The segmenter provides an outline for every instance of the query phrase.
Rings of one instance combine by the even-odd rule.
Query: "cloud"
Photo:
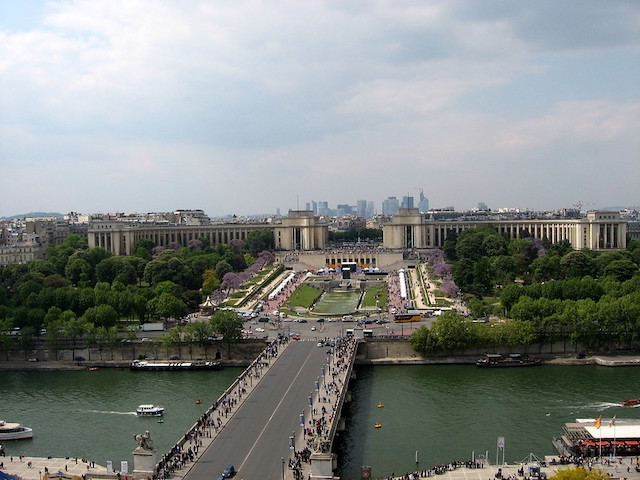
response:
[[[258,207],[268,211],[291,205],[297,191],[311,198],[352,204],[356,197],[377,200],[423,186],[434,204],[474,205],[489,190],[498,197],[491,171],[497,167],[508,185],[521,184],[516,174],[546,165],[597,164],[606,150],[615,151],[618,165],[637,156],[639,70],[632,68],[640,49],[640,7],[632,1],[557,2],[451,1],[279,1],[271,2],[75,0],[46,2],[38,16],[29,9],[28,20],[0,30],[0,92],[0,165],[20,178],[34,178],[33,202],[56,200],[63,211],[117,208],[121,210],[176,208],[175,203],[188,202],[194,208],[251,213],[266,183],[270,195]],[[537,187],[504,191],[502,204],[521,201],[508,195],[521,195],[531,205],[542,204]],[[614,188],[617,181],[610,172],[597,179],[626,198],[635,195],[631,187]],[[16,189],[0,198],[4,208],[21,210]],[[595,184],[591,173],[579,174],[584,189]],[[543,200],[560,204],[567,201],[560,192]],[[46,186],[47,177],[56,180],[58,188]],[[65,171],[49,176],[43,172],[52,168]],[[518,165],[521,172],[510,172],[505,165]],[[561,175],[576,174],[561,167]]]

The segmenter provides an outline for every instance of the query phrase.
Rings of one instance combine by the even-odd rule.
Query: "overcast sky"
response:
[[[230,1],[226,0],[103,0],[80,1],[0,0],[0,216],[36,211],[139,212],[200,208],[210,215],[266,213],[301,208],[311,200],[354,205],[358,199],[373,200],[379,213],[384,197],[425,194],[433,207],[473,208],[482,201],[492,208],[554,209],[582,204],[584,209],[640,204],[640,6],[638,0],[441,0]]]

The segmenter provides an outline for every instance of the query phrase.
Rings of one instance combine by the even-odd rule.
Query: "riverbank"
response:
[[[356,365],[458,365],[463,364],[474,365],[480,355],[435,356],[424,357],[406,351],[408,347],[408,342],[402,352],[398,352],[398,343],[394,341],[395,355],[369,357],[361,355],[356,359]],[[0,361],[0,371],[79,371],[91,369],[110,368],[128,369],[131,363],[130,361],[90,361],[76,362],[59,360],[61,361]],[[619,354],[585,356],[584,358],[577,358],[572,355],[540,355],[546,365],[580,366],[591,365],[599,365],[609,367],[617,367],[640,366],[640,355],[623,352]],[[223,362],[222,367],[246,367],[251,363],[251,359],[238,359],[238,360]]]

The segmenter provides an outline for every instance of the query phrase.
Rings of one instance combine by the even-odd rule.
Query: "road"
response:
[[[291,343],[286,349],[282,350],[277,360],[239,408],[233,417],[184,477],[187,480],[214,480],[228,464],[234,465],[238,473],[235,478],[246,480],[281,480],[283,476],[283,457],[285,464],[290,457],[289,436],[300,430],[300,413],[304,411],[307,404],[307,399],[314,389],[315,383],[327,358],[325,348],[318,348],[314,342],[304,341]],[[300,450],[302,446],[297,445],[296,449]]]

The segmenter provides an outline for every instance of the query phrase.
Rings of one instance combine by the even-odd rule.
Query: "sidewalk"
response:
[[[358,343],[354,338],[343,337],[337,340],[329,359],[329,364],[325,366],[324,376],[318,381],[312,397],[311,405],[306,408],[304,413],[305,423],[297,435],[295,441],[296,448],[285,472],[285,478],[295,480],[312,478],[312,457],[314,453],[328,453],[339,422],[344,398],[348,386],[352,363],[351,357],[355,354]]]

